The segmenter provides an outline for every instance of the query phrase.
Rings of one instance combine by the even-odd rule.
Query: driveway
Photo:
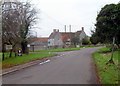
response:
[[[98,49],[102,47],[97,47],[95,48],[84,48],[80,50],[76,51],[59,52],[60,55],[52,57],[49,61],[42,63],[40,63],[31,67],[15,72],[5,75],[1,78],[3,78],[3,84],[98,84],[98,79],[97,79],[94,65],[93,60],[92,53],[96,51]]]

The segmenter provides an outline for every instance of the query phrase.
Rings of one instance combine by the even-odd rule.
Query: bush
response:
[[[90,42],[88,38],[83,38],[82,41],[83,46],[84,45],[88,45]]]

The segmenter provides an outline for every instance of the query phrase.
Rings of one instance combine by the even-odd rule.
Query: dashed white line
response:
[[[50,62],[50,60],[46,60],[46,61],[40,63],[41,65],[46,63]]]

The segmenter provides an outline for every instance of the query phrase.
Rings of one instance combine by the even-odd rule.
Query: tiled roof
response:
[[[33,38],[29,39],[34,41],[30,44],[33,45],[42,45],[47,44],[48,40],[48,38],[47,37],[44,37],[40,38]]]
[[[51,33],[51,35],[49,37],[49,39],[54,39],[54,37],[60,32],[55,32]]]
[[[75,33],[69,32],[61,32],[62,38],[63,43],[64,42],[69,40],[67,39],[70,39],[75,36]]]
[[[42,38],[37,38],[36,41],[43,42],[47,42],[48,40],[48,38],[46,37]]]
[[[79,36],[80,35],[82,31],[77,31],[75,34],[75,36]]]
[[[29,40],[37,41],[42,42],[47,42],[48,40],[48,38],[47,37],[43,37],[41,38],[29,38]]]
[[[51,33],[51,36],[50,34],[49,39],[54,39],[56,35],[61,34],[61,38],[63,42],[69,41],[67,40],[73,38],[71,37],[79,36],[82,32],[84,30],[79,30],[81,31],[73,32],[55,32]]]

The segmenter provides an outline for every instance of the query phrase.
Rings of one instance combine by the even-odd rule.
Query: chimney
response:
[[[56,29],[53,29],[53,32],[56,32]]]
[[[66,25],[64,26],[65,30],[65,34],[66,32]]]
[[[71,33],[71,25],[69,25],[69,29]]]
[[[84,27],[82,27],[82,31],[84,31]]]
[[[53,32],[59,32],[59,29],[53,29]]]

